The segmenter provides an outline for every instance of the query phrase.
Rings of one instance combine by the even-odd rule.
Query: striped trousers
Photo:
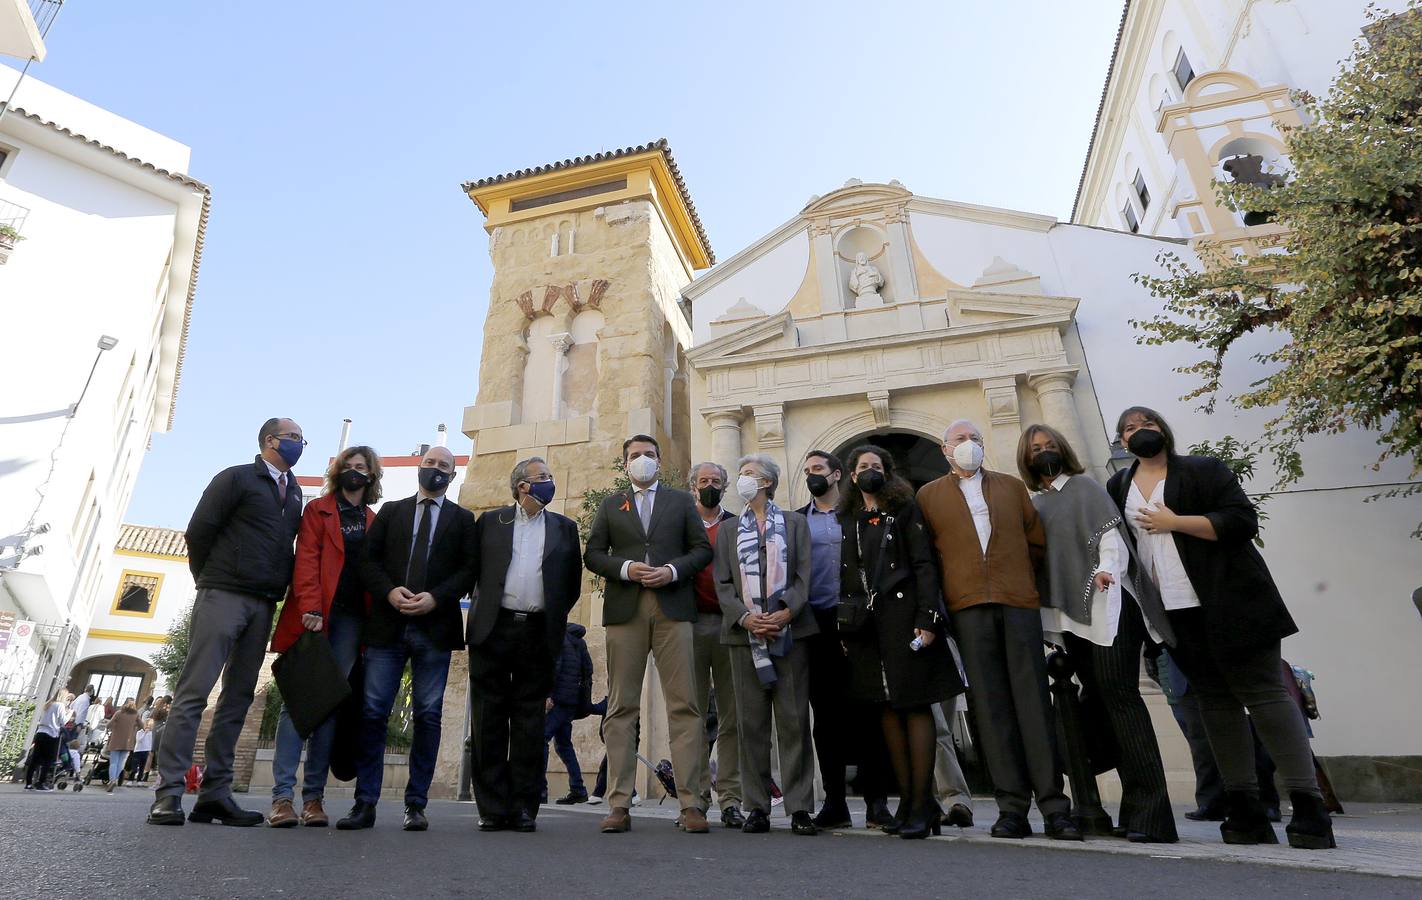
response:
[[[1119,751],[1117,771],[1122,783],[1123,793],[1118,824],[1129,831],[1143,833],[1161,840],[1175,840],[1178,836],[1166,784],[1159,747],[1146,705],[1139,692],[1140,663],[1147,632],[1135,599],[1126,594],[1123,599],[1116,639],[1109,648],[1097,645],[1071,634],[1066,634],[1067,650],[1078,667],[1079,676],[1102,703]]]

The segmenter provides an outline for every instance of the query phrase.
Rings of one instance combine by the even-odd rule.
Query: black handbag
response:
[[[857,568],[863,590],[862,594],[842,595],[836,605],[836,619],[839,632],[852,634],[863,629],[869,619],[877,592],[870,586],[871,582],[876,584],[882,571],[884,557],[891,539],[894,517],[886,515],[884,529],[872,578],[866,578],[861,564]],[[856,523],[856,548],[862,564],[862,538],[857,520]]]

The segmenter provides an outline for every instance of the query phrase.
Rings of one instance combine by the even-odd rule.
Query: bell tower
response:
[[[546,458],[559,485],[551,509],[576,517],[582,493],[611,482],[609,467],[629,434],[646,433],[658,437],[667,466],[687,471],[690,437],[685,355],[691,340],[690,313],[679,305],[679,292],[697,272],[715,259],[667,141],[567,160],[466,183],[462,187],[484,215],[494,273],[484,333],[477,402],[465,409],[462,430],[474,444],[459,502],[479,511],[509,502],[508,475],[517,460],[534,454]]]

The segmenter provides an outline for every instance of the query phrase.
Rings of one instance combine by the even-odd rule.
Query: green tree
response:
[[[1290,171],[1279,185],[1222,183],[1215,186],[1223,204],[1234,210],[1267,211],[1287,231],[1278,254],[1239,258],[1206,241],[1196,248],[1204,266],[1197,268],[1171,252],[1160,255],[1164,274],[1133,276],[1164,301],[1164,311],[1148,321],[1133,321],[1145,345],[1186,343],[1206,350],[1206,357],[1177,371],[1200,377],[1200,383],[1185,399],[1202,398],[1205,411],[1212,411],[1221,390],[1221,373],[1227,356],[1247,334],[1267,329],[1283,339],[1278,348],[1255,356],[1270,373],[1227,400],[1244,408],[1275,408],[1257,446],[1272,457],[1280,487],[1298,480],[1304,472],[1298,447],[1305,438],[1359,427],[1379,432],[1380,462],[1394,457],[1409,461],[1414,479],[1422,469],[1422,151],[1422,8],[1413,0],[1405,13],[1387,19],[1370,8],[1369,45],[1360,40],[1324,100],[1297,94],[1307,126],[1286,131]]]
[[[190,636],[193,608],[191,603],[170,627],[163,643],[150,659],[170,688],[176,684],[189,652]]]

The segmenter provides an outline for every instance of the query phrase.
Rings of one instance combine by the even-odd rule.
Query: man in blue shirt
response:
[[[840,460],[828,451],[810,450],[802,468],[813,500],[798,511],[809,521],[811,547],[810,601],[820,632],[808,639],[813,741],[826,797],[824,805],[813,820],[821,828],[853,827],[847,804],[846,765],[858,760],[858,786],[867,804],[866,828],[878,828],[892,819],[887,807],[887,756],[876,714],[865,705],[848,700],[849,671],[838,633],[836,609],[840,593],[840,551],[843,534],[837,514],[843,468]],[[859,734],[858,747],[851,747],[851,735]]]

